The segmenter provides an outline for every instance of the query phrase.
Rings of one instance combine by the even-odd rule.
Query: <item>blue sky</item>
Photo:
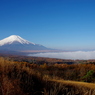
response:
[[[32,42],[39,44],[41,44],[47,47],[53,48],[66,50],[79,49],[95,49],[95,1],[93,0],[0,0],[0,40],[11,35],[18,35]]]

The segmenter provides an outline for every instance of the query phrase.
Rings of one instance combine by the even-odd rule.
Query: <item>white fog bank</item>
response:
[[[54,58],[67,59],[75,59],[73,60],[78,59],[83,59],[83,60],[87,59],[85,60],[90,59],[95,59],[95,51],[76,51],[72,52],[57,52],[53,53],[52,51],[52,53],[48,52],[49,53],[44,53],[30,54],[28,56],[44,57]]]

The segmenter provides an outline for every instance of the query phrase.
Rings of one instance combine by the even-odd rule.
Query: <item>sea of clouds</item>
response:
[[[27,56],[31,56],[42,57],[55,58],[66,59],[75,59],[73,60],[80,59],[80,60],[83,59],[81,60],[95,59],[95,51],[74,51],[72,52],[52,52],[44,53],[30,54]]]

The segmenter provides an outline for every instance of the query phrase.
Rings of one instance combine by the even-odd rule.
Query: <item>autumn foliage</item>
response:
[[[32,58],[22,58],[24,57],[19,58],[15,57],[16,58],[7,58],[0,57],[0,95],[37,95],[68,95],[84,95],[84,93],[87,93],[87,91],[91,91],[92,93],[92,89],[84,87],[86,88],[84,89],[83,87],[79,86],[72,85],[68,84],[63,84],[56,81],[58,80],[65,80],[69,81],[69,80],[86,82],[95,83],[95,65],[87,60],[85,63],[81,63],[77,64],[78,61],[74,62],[74,64],[65,64],[72,61],[70,60],[69,59],[67,63],[66,59],[63,64],[62,62],[64,61],[58,59],[54,59]],[[80,61],[82,62],[83,62],[85,61]],[[94,89],[93,92],[94,94]],[[59,63],[60,61],[60,65]],[[53,81],[54,79],[55,81]],[[91,92],[88,92],[89,93]],[[71,94],[68,94],[69,93]]]

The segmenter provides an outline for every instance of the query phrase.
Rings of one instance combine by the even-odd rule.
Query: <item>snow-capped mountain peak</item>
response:
[[[4,50],[15,51],[23,51],[26,50],[24,51],[29,50],[48,50],[48,48],[47,48],[42,45],[35,44],[24,39],[17,35],[12,35],[2,40],[0,40],[0,50]]]
[[[21,44],[31,44],[35,45],[35,44],[28,41],[24,39],[17,35],[12,35],[2,40],[0,40],[0,46],[6,45],[7,44],[11,44],[15,42],[17,42]]]

